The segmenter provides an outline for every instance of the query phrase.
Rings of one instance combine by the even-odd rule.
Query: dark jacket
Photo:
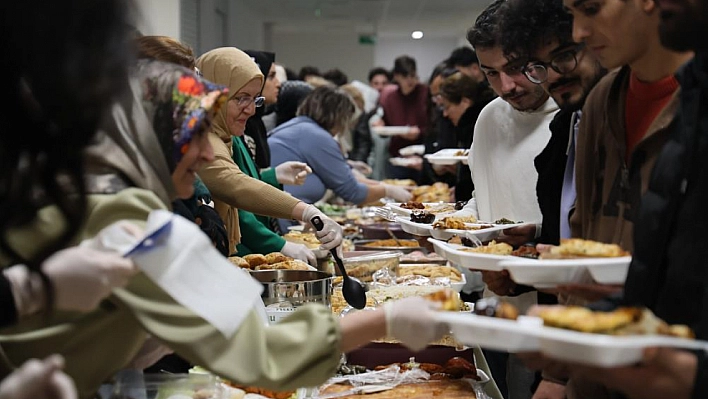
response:
[[[456,148],[456,142],[454,126],[450,120],[442,116],[442,112],[437,109],[433,109],[431,113],[431,127],[424,136],[425,154],[432,154],[443,149],[452,148]],[[421,184],[428,185],[438,182],[442,182],[447,184],[451,187],[455,185],[456,181],[456,176],[452,174],[448,174],[440,175],[436,174],[431,165],[426,158],[423,158],[423,167]]]
[[[702,249],[708,241],[708,233],[705,227],[708,222],[706,207],[708,203],[708,148],[708,55],[699,55],[680,70],[678,78],[682,88],[679,113],[672,124],[672,135],[664,147],[652,173],[647,193],[643,196],[636,223],[634,239],[635,250],[625,286],[624,304],[647,306],[659,317],[672,324],[687,324],[694,330],[698,339],[708,340],[708,265]],[[692,398],[708,398],[708,357],[704,351],[698,355],[698,369]]]
[[[481,110],[487,105],[488,101],[483,102],[475,102],[475,104],[467,109],[460,119],[457,126],[454,128],[456,141],[456,148],[468,149],[472,146],[474,127]],[[455,186],[455,199],[458,201],[467,201],[471,198],[474,187],[469,166],[460,162],[458,165]]]
[[[369,125],[369,119],[375,114],[375,110],[369,113],[363,113],[360,117],[355,127],[352,132],[352,149],[349,153],[349,160],[367,162],[373,146],[373,142]]]
[[[560,110],[556,115],[550,125],[551,138],[542,152],[535,158],[534,163],[539,176],[536,189],[538,202],[543,216],[542,231],[537,241],[543,243],[558,245],[560,238],[560,216],[561,196],[567,157],[567,152],[571,129],[572,111]]]

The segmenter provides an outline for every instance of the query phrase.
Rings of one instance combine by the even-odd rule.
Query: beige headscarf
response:
[[[238,93],[240,89],[252,80],[257,78],[262,86],[264,77],[255,61],[246,53],[234,47],[225,47],[212,50],[202,55],[197,61],[197,67],[202,73],[204,78],[218,84],[227,86],[232,97]],[[224,141],[231,140],[231,134],[228,129],[226,118],[228,107],[223,107],[213,121],[212,128],[217,135]]]

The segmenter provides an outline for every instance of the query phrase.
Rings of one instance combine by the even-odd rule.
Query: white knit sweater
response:
[[[469,163],[475,188],[474,195],[467,208],[480,220],[490,222],[502,218],[531,223],[541,223],[542,217],[537,199],[536,188],[538,177],[534,164],[534,159],[546,146],[551,136],[549,125],[558,109],[554,101],[550,97],[539,109],[529,112],[522,112],[515,109],[501,98],[497,98],[487,105],[481,112],[475,126],[473,142],[469,158]]]

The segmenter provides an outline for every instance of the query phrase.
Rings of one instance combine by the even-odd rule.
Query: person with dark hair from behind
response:
[[[412,145],[422,143],[421,133],[428,128],[429,122],[427,106],[428,98],[428,87],[420,83],[417,73],[417,68],[415,59],[405,55],[394,59],[393,79],[396,84],[385,87],[382,91],[379,101],[384,114],[377,125],[396,126],[408,126],[409,130],[407,134],[391,137],[388,151],[390,157],[399,157],[399,149]],[[420,180],[422,163],[416,168],[388,165],[388,177],[392,178]]]
[[[313,87],[307,82],[296,80],[289,80],[283,83],[279,92],[276,107],[276,127],[290,120],[295,117],[299,106],[307,95],[313,91]],[[271,131],[269,135],[273,132]]]
[[[322,74],[318,68],[313,66],[303,66],[300,70],[298,74],[298,80],[305,81],[307,82],[309,77],[322,77]]]
[[[481,70],[479,65],[479,61],[475,52],[472,48],[465,46],[455,49],[445,61],[448,66],[455,69],[472,78],[477,82],[486,84],[486,80],[484,74]]]
[[[233,140],[241,139],[250,151],[257,167],[261,169],[266,169],[270,167],[270,150],[267,143],[267,134],[265,126],[262,119],[266,111],[266,107],[276,104],[281,83],[276,76],[275,65],[275,54],[270,52],[257,51],[251,50],[244,51],[255,60],[265,78],[261,91],[261,95],[265,98],[264,102],[264,106],[257,108],[255,114],[247,120],[244,135],[239,138],[234,137]]]
[[[123,286],[136,271],[132,262],[120,256],[80,247],[65,249],[73,236],[81,227],[87,207],[84,178],[83,150],[93,138],[100,121],[109,114],[110,106],[126,87],[128,66],[130,58],[127,3],[120,0],[111,0],[99,3],[71,0],[44,4],[40,7],[31,2],[3,2],[0,6],[0,41],[3,49],[14,54],[4,62],[8,68],[6,78],[8,102],[0,111],[6,130],[0,137],[0,189],[3,193],[0,203],[0,247],[5,255],[0,265],[0,326],[5,327],[37,312],[92,310],[114,287]],[[64,360],[58,355],[46,359],[29,361],[13,372],[11,368],[3,368],[0,397],[4,399],[77,398],[76,387],[63,372]],[[59,216],[56,220],[57,238],[42,245],[35,242],[31,255],[21,254],[13,249],[21,237],[10,234],[9,229],[27,227],[35,220],[40,208],[47,204],[56,204]],[[36,23],[36,17],[44,21],[25,34],[17,34]]]
[[[389,84],[391,80],[391,76],[388,70],[382,67],[377,67],[370,70],[368,74],[368,81],[370,86],[380,92],[384,89],[383,88]]]
[[[482,109],[495,97],[488,85],[478,83],[472,78],[460,72],[455,72],[443,80],[440,86],[440,107],[445,118],[451,121],[454,127],[455,143],[455,148],[469,149],[472,145],[474,128],[478,117]],[[456,170],[455,189],[455,200],[460,201],[466,201],[470,199],[474,190],[474,185],[471,178],[471,173],[468,165],[459,163],[455,166]]]
[[[323,73],[322,77],[327,80],[331,82],[338,87],[347,84],[349,81],[348,76],[344,72],[337,68],[333,68]]]

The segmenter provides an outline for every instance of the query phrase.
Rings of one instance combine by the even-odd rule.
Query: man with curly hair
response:
[[[546,146],[551,136],[549,125],[558,109],[557,105],[540,86],[529,81],[523,74],[523,68],[527,63],[527,58],[514,54],[505,54],[501,42],[501,25],[505,18],[505,0],[496,0],[481,13],[466,36],[476,52],[480,67],[492,89],[499,97],[489,103],[480,113],[475,126],[469,164],[475,188],[473,197],[459,214],[472,214],[480,220],[495,220],[502,218],[525,221],[530,224],[505,230],[499,240],[517,246],[534,239],[541,231],[540,227],[542,216],[536,197],[536,185],[538,174],[533,164],[535,158]],[[515,355],[486,351],[486,356],[498,385],[506,397],[513,399],[530,398],[534,374],[524,367]],[[527,289],[522,290],[510,281],[507,276],[484,272],[483,277],[488,289],[484,295],[497,294],[523,311],[537,302],[537,292]]]

